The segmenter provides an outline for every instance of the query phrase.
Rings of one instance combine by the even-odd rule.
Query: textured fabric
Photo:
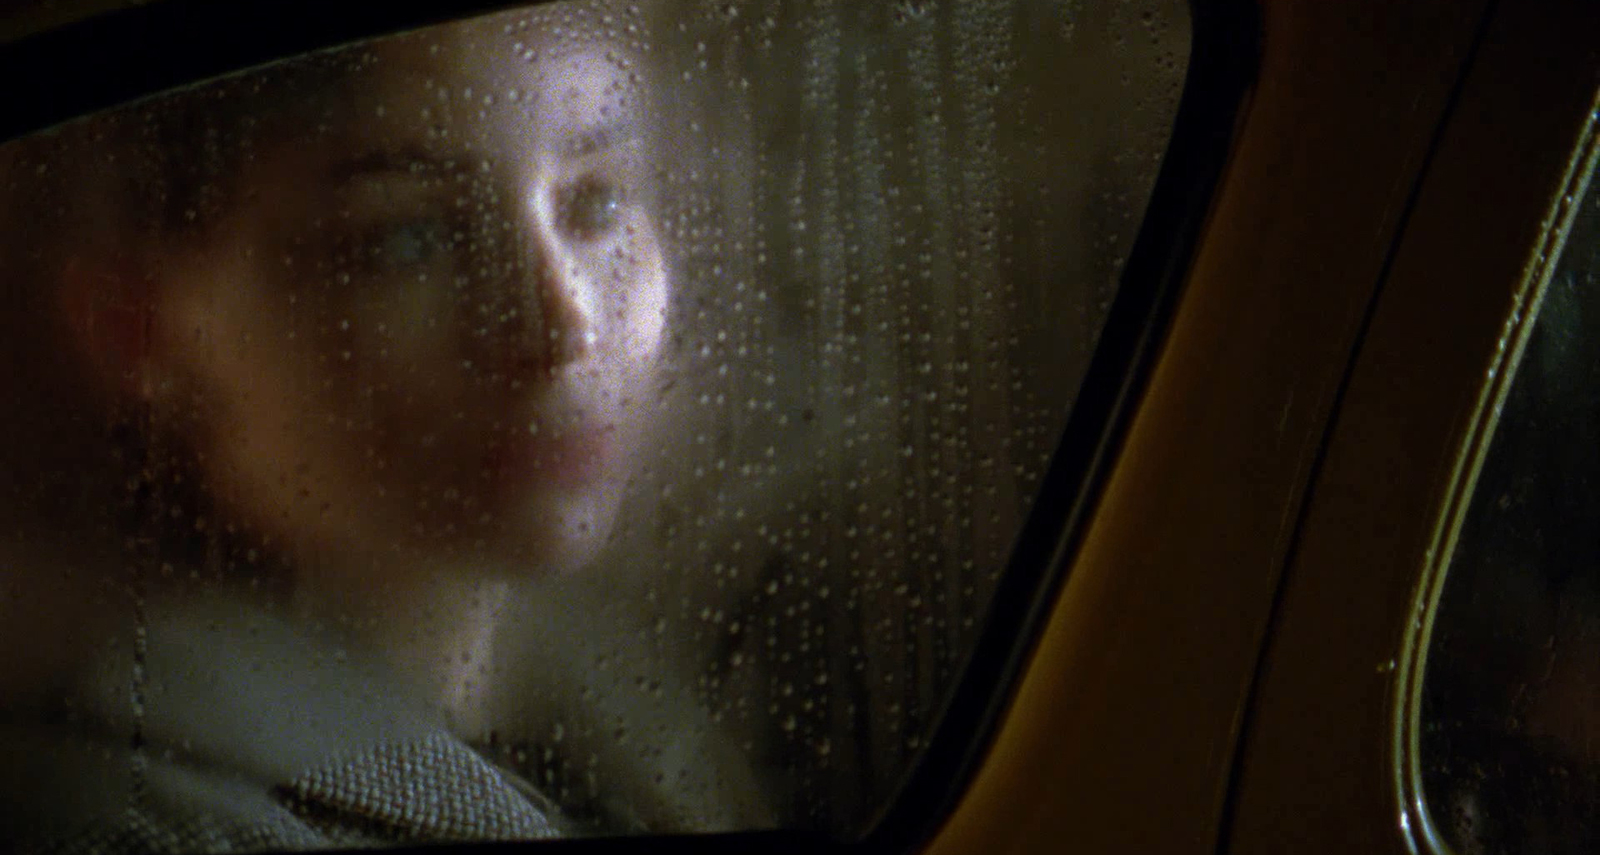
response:
[[[208,811],[204,804],[174,803],[169,793],[153,793],[113,817],[63,835],[44,834],[14,841],[23,851],[69,855],[126,855],[130,853],[223,853],[425,843],[530,840],[557,836],[548,806],[534,803],[514,781],[456,739],[443,733],[409,743],[380,745],[354,758],[334,762],[269,790],[282,809],[268,809]]]
[[[21,851],[47,853],[54,855],[127,855],[131,853],[233,853],[269,850],[309,850],[341,845],[360,845],[366,841],[350,838],[338,841],[303,824],[265,819],[259,822],[244,824],[219,822],[213,818],[196,817],[180,822],[168,817],[153,817],[131,810],[121,825],[91,829],[74,837],[52,840],[25,841]]]
[[[0,707],[0,850],[85,855],[318,849],[393,844],[533,839],[557,835],[555,808],[528,784],[495,766],[447,730],[439,713],[379,662],[238,601],[190,602],[153,608],[140,628],[144,652],[136,660],[133,646],[108,641],[104,659],[87,664],[77,686],[43,697],[10,699]]]
[[[280,789],[298,814],[335,823],[356,820],[369,828],[391,830],[395,836],[440,840],[504,840],[546,838],[556,833],[545,813],[507,783],[505,775],[458,741],[441,733],[407,743],[381,745],[355,758],[309,772]]]

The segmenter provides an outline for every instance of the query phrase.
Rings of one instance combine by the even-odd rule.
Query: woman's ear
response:
[[[156,288],[133,264],[114,261],[102,264],[74,257],[67,262],[60,276],[58,303],[78,355],[107,387],[119,392],[149,399],[156,391]]]

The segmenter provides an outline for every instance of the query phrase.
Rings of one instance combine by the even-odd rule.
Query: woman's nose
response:
[[[505,331],[501,344],[512,368],[522,374],[533,368],[548,374],[587,358],[599,343],[601,314],[593,286],[581,265],[561,239],[557,230],[535,210],[516,220],[511,245],[519,258],[510,266],[512,275],[500,285],[508,291]]]
[[[543,354],[547,369],[553,371],[564,365],[580,361],[589,355],[599,341],[599,314],[591,284],[575,261],[559,253],[543,252],[532,283],[532,304],[530,310],[538,312],[543,332]]]

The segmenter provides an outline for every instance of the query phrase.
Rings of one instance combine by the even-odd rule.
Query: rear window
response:
[[[494,14],[306,55],[83,118],[0,146],[0,421],[11,440],[0,447],[0,627],[0,809],[6,825],[43,844],[118,849],[311,848],[359,844],[794,828],[858,837],[888,808],[949,704],[1100,343],[1173,131],[1191,49],[1188,6],[1166,0],[814,3],[561,2]]]
[[[1591,175],[1579,175],[1569,200],[1570,231],[1554,231],[1551,269],[1511,347],[1509,384],[1494,402],[1493,436],[1480,463],[1428,629],[1415,751],[1432,844],[1463,855],[1497,852],[1590,852],[1600,845],[1600,724],[1596,714],[1600,688],[1600,543],[1593,533],[1600,512],[1600,450],[1594,442],[1600,421],[1600,353],[1596,348],[1600,303],[1600,193]],[[1593,149],[1582,167],[1593,173]]]

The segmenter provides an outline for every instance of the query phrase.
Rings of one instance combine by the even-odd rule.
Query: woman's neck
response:
[[[319,584],[303,578],[296,586],[295,609],[301,618],[337,630],[384,657],[399,673],[420,688],[444,710],[457,730],[469,732],[483,729],[492,674],[495,637],[511,595],[509,582],[461,573],[460,567],[452,570],[420,569],[386,574],[376,586],[369,576],[348,577],[348,585],[324,577]]]

